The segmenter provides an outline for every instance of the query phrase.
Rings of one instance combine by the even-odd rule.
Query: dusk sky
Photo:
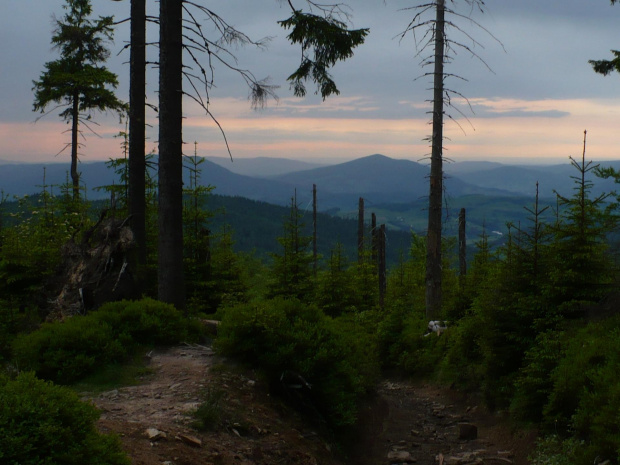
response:
[[[465,79],[448,79],[447,86],[467,97],[472,108],[455,97],[458,110],[447,110],[457,122],[446,121],[445,157],[455,161],[474,160],[513,162],[518,158],[529,162],[566,162],[568,155],[580,156],[584,129],[588,129],[588,160],[620,159],[620,73],[606,77],[594,74],[587,59],[610,59],[610,49],[620,49],[620,6],[610,6],[609,0],[487,0],[485,13],[474,12],[473,17],[488,33],[461,17],[453,20],[480,43],[476,44],[458,32],[451,37],[472,49],[483,61],[460,49],[446,70]],[[211,92],[211,110],[226,132],[234,158],[267,156],[338,162],[377,153],[420,162],[431,151],[424,139],[430,133],[429,118],[431,85],[419,63],[431,50],[416,57],[416,43],[412,35],[399,38],[415,12],[404,9],[424,2],[411,0],[351,0],[353,27],[370,27],[370,35],[349,61],[336,65],[332,72],[342,94],[322,102],[310,83],[308,98],[294,98],[285,78],[299,65],[299,48],[286,42],[286,32],[276,22],[291,15],[287,5],[275,0],[229,0],[225,2],[198,0],[218,13],[228,22],[254,39],[272,36],[267,50],[233,49],[239,67],[251,70],[258,79],[269,77],[272,84],[281,86],[277,91],[279,98],[258,111],[250,109],[247,88],[240,77],[220,66],[216,68],[215,87]],[[33,112],[32,80],[38,79],[45,63],[59,57],[50,44],[54,16],[63,17],[63,0],[2,0],[0,10],[0,160],[27,162],[69,162],[69,152],[55,156],[69,140],[68,127],[58,116],[60,109],[35,122],[39,114]],[[192,154],[196,140],[200,156],[228,156],[219,128],[196,106],[186,99],[184,137],[187,153]],[[121,155],[119,139],[112,137],[124,128],[113,115],[95,115],[97,136],[87,133],[81,161],[105,160]],[[128,51],[117,56],[128,39],[129,26],[126,22],[117,28],[108,67],[119,75],[118,97],[128,100]],[[129,1],[93,0],[95,15],[114,15],[117,21],[129,16]],[[150,110],[148,150],[156,149],[157,119]],[[156,105],[157,71],[150,70],[148,100]],[[472,13],[463,0],[450,4],[464,16]],[[149,1],[149,14],[156,15],[159,3]],[[157,41],[157,29],[149,29],[149,41]],[[149,59],[156,60],[158,50],[152,46]],[[295,0],[299,7],[306,4],[301,0]]]

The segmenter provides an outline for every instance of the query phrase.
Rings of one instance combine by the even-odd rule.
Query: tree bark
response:
[[[426,315],[429,320],[436,320],[440,317],[442,302],[442,256],[441,252],[442,218],[443,173],[442,164],[443,138],[444,78],[445,30],[445,0],[436,0],[436,18],[434,28],[435,55],[434,60],[434,83],[431,162],[428,224],[427,239],[426,274]]]
[[[182,183],[182,4],[182,0],[160,0],[160,49],[159,82],[159,195],[158,224],[159,228],[158,249],[158,296],[159,300],[173,304],[181,310],[185,305],[185,283],[183,269]]]
[[[363,259],[364,249],[364,200],[361,196],[359,199],[358,214],[358,262],[362,263]]]
[[[78,162],[79,132],[79,93],[75,92],[73,96],[72,107],[72,130],[71,135],[72,139],[71,144],[71,161],[70,174],[72,181],[73,200],[78,200],[80,195],[79,182],[79,173],[77,168]]]
[[[464,284],[467,271],[467,264],[466,260],[467,256],[466,249],[467,244],[466,241],[466,212],[465,208],[462,208],[459,213],[458,230],[459,238],[458,242],[459,258],[459,276],[462,287]]]
[[[386,228],[385,224],[381,224],[378,235],[379,236],[378,240],[379,244],[378,251],[379,267],[379,271],[378,275],[379,279],[379,300],[380,308],[383,309],[384,308],[386,289],[387,291],[387,278],[386,255]]]
[[[146,52],[146,0],[131,0],[130,67],[129,152],[128,162],[129,202],[128,206],[131,226],[137,246],[137,259],[138,265],[144,265],[146,261],[146,183],[145,136]]]
[[[313,184],[313,272],[315,279],[317,274],[317,262],[318,258],[317,249],[317,193],[316,184]]]
[[[379,240],[379,232],[377,229],[376,213],[372,212],[371,215],[371,259],[374,265],[378,265],[378,252],[379,248],[378,244]]]

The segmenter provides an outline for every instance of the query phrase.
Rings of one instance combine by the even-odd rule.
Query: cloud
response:
[[[547,108],[551,102],[549,101],[530,101],[510,99],[491,99],[476,98],[467,100],[459,99],[457,104],[461,106],[471,105],[472,111],[477,118],[563,118],[572,115],[569,111],[553,108]],[[552,104],[559,104],[554,100]]]
[[[495,72],[461,52],[447,70],[468,80],[449,80],[449,84],[468,98],[475,112],[471,114],[465,101],[454,101],[474,126],[460,120],[462,128],[447,120],[446,125],[446,154],[454,159],[529,156],[553,156],[564,158],[579,151],[582,130],[589,129],[588,150],[594,158],[620,158],[620,103],[617,78],[596,76],[587,63],[588,58],[606,57],[609,48],[618,48],[617,30],[620,6],[611,7],[605,0],[520,0],[516,2],[489,2],[485,13],[474,18],[504,44],[507,52],[492,39],[479,31],[474,35],[484,46],[475,49]],[[429,151],[423,140],[432,130],[428,125],[432,84],[427,78],[415,79],[428,70],[420,68],[413,39],[395,39],[411,18],[411,13],[399,9],[414,2],[363,0],[352,2],[355,27],[372,27],[367,41],[347,63],[340,63],[331,71],[342,93],[323,102],[310,83],[306,99],[293,98],[285,78],[299,65],[299,48],[289,44],[276,21],[290,15],[286,3],[281,8],[277,1],[243,0],[219,3],[217,12],[256,39],[271,34],[275,38],[265,53],[251,48],[234,50],[241,68],[251,70],[257,77],[272,76],[272,83],[281,85],[279,103],[271,102],[263,111],[253,111],[246,97],[249,93],[242,79],[218,66],[210,109],[226,132],[236,157],[263,155],[314,158],[334,157],[349,158],[375,153],[417,160]],[[0,61],[5,64],[0,74],[0,158],[64,161],[65,154],[53,157],[67,142],[66,126],[53,114],[33,126],[31,79],[37,78],[45,62],[58,56],[50,47],[52,11],[61,16],[63,0],[46,0],[44,8],[33,8],[34,0],[19,0],[0,19],[0,36],[6,46],[0,48]],[[185,141],[198,141],[202,154],[226,154],[222,136],[214,122],[189,100],[185,100]],[[97,115],[102,139],[90,135],[86,141],[85,160],[104,159],[120,154],[119,141],[111,136],[122,130],[115,119]],[[120,80],[119,97],[126,99],[128,75],[127,54],[115,56],[128,38],[129,26],[119,25],[109,64]],[[93,2],[94,14],[116,14],[117,21],[128,16],[129,2]],[[157,121],[155,115],[149,111],[148,149],[157,146]],[[156,103],[157,70],[150,69],[148,79],[149,103]],[[149,50],[149,61],[158,59],[155,46]],[[157,15],[157,3],[149,5],[150,15]],[[149,29],[151,40],[156,40],[157,30]]]
[[[37,123],[18,123],[0,122],[0,138],[3,142],[0,152],[0,159],[23,162],[68,162],[70,153],[67,147],[70,140],[70,134],[66,131],[71,127],[61,121],[41,121]],[[119,132],[120,127],[102,125],[96,129],[100,137],[93,135],[86,134],[86,138],[81,139],[80,157],[81,161],[105,160],[119,156],[121,153],[119,140],[112,137]]]

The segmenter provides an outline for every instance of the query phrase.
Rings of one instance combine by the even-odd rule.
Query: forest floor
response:
[[[135,465],[289,465],[380,465],[414,463],[426,465],[505,464],[525,465],[533,449],[536,437],[535,431],[513,431],[505,419],[487,411],[474,399],[449,389],[430,384],[402,381],[383,381],[378,390],[378,395],[362,410],[360,426],[348,431],[346,445],[337,446],[317,429],[307,423],[283,401],[271,395],[265,382],[253,371],[239,368],[216,356],[208,346],[188,345],[150,353],[150,373],[142,378],[140,385],[124,387],[98,394],[82,393],[83,398],[92,400],[102,412],[99,424],[100,431],[117,433]],[[206,399],[210,399],[215,413],[219,414],[219,426],[213,431],[198,431],[191,426],[195,419],[191,414]],[[477,427],[477,439],[458,439],[463,422]]]

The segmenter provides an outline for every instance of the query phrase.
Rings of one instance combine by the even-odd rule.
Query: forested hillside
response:
[[[312,404],[335,429],[355,422],[357,404],[372,388],[383,368],[480,391],[491,408],[511,411],[518,421],[533,422],[561,434],[544,444],[552,450],[570,449],[576,458],[617,447],[615,436],[598,433],[599,424],[612,429],[616,360],[608,354],[616,353],[616,252],[606,241],[617,228],[613,197],[592,197],[592,183],[582,176],[596,167],[584,161],[572,163],[574,196],[558,198],[555,206],[535,198],[521,208],[522,214],[511,221],[509,213],[517,210],[516,197],[502,200],[510,205],[504,212],[494,206],[486,211],[489,226],[508,221],[505,236],[484,229],[470,242],[466,275],[459,271],[455,236],[446,238],[444,276],[446,299],[444,319],[436,336],[428,337],[424,301],[424,239],[420,235],[386,230],[387,275],[382,276],[379,237],[371,234],[368,215],[365,219],[363,252],[359,255],[356,220],[317,215],[319,258],[314,272],[311,207],[301,209],[294,201],[287,208],[236,197],[217,196],[200,186],[185,190],[184,215],[186,238],[185,272],[189,300],[184,319],[154,331],[169,342],[187,338],[194,318],[207,314],[222,319],[216,345],[222,353],[262,368],[275,380],[290,369],[315,386]],[[0,266],[3,278],[1,323],[4,361],[34,370],[40,377],[64,384],[81,379],[99,366],[126,360],[133,345],[116,346],[121,333],[143,345],[140,312],[156,312],[147,318],[172,318],[152,300],[98,307],[110,299],[134,299],[138,275],[126,273],[133,239],[126,225],[125,188],[120,184],[108,187],[116,193],[115,202],[73,200],[70,186],[59,186],[57,196],[44,189],[39,195],[2,203],[2,244]],[[144,273],[146,295],[156,295],[151,284],[157,251],[151,247]],[[486,197],[460,198],[466,208],[483,207]],[[130,319],[124,323],[109,313],[111,308]],[[39,324],[45,317],[73,322]],[[579,388],[587,381],[596,388],[584,394]],[[573,447],[578,437],[587,438],[579,452]],[[585,410],[592,402],[609,408]],[[84,337],[101,341],[96,344],[82,342]],[[149,218],[155,217],[154,204],[149,205]]]

